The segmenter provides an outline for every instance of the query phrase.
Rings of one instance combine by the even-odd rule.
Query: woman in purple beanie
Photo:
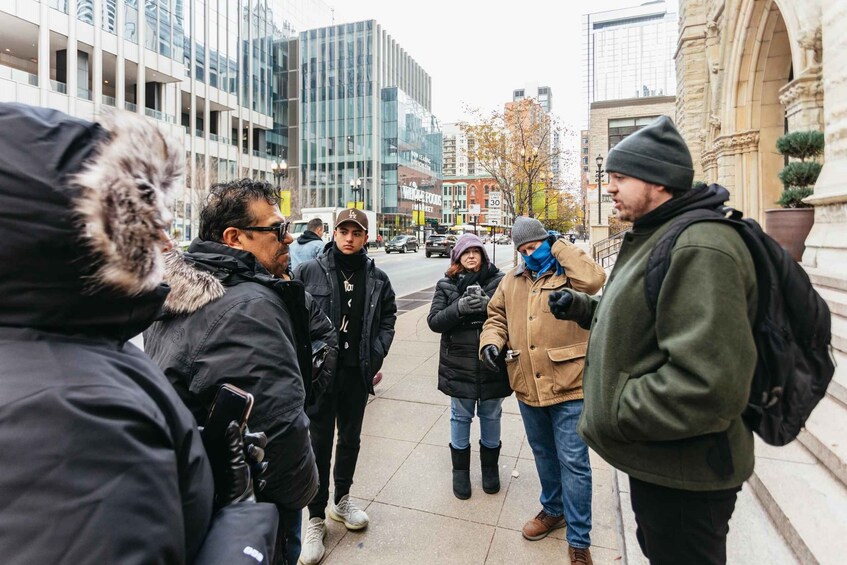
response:
[[[479,360],[478,354],[481,328],[487,317],[487,306],[503,276],[503,272],[491,263],[481,240],[474,234],[465,234],[459,238],[451,254],[451,264],[442,279],[438,281],[427,321],[433,331],[442,334],[440,348],[438,389],[451,397],[451,450],[453,473],[453,493],[459,500],[471,497],[470,468],[470,426],[475,413],[480,417],[480,455],[483,491],[492,495],[500,490],[499,464],[502,401],[512,393],[503,364],[496,373],[486,369]]]

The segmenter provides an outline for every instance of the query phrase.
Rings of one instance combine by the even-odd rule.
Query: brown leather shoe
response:
[[[593,565],[592,557],[589,548],[575,548],[569,545],[568,551],[571,565]]]
[[[532,541],[540,540],[546,537],[552,530],[564,527],[565,523],[564,516],[552,516],[541,510],[536,517],[526,523],[522,529],[522,534],[525,539]]]

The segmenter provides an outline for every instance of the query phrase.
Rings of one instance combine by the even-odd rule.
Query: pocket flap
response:
[[[546,350],[551,361],[556,362],[561,362],[585,357],[587,349],[587,342],[586,342],[563,347],[553,348]]]

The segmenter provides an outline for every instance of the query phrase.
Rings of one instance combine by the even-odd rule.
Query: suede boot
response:
[[[499,455],[502,443],[495,448],[487,448],[480,441],[480,455],[482,479],[483,489],[486,494],[494,494],[500,491],[499,466]]]
[[[470,498],[471,494],[470,470],[470,461],[471,451],[470,446],[463,450],[459,450],[455,448],[450,444],[453,472],[453,492],[456,497],[463,500]]]

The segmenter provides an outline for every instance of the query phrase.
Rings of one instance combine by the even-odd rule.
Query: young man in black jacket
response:
[[[329,497],[329,474],[336,421],[339,435],[336,449],[333,473],[335,488],[334,499],[328,511],[331,518],[344,523],[349,530],[365,529],[369,521],[367,514],[353,503],[349,496],[359,452],[362,424],[368,394],[373,394],[373,377],[381,367],[393,340],[396,317],[395,295],[386,274],[375,266],[366,253],[368,218],[361,210],[348,209],[339,214],[332,244],[328,244],[316,260],[300,264],[295,271],[295,279],[302,281],[338,330],[339,357],[333,385],[309,411],[311,439],[317,461],[320,485],[318,493],[309,504],[310,519],[300,560],[303,565],[315,565],[324,556],[325,513]]]
[[[296,564],[300,550],[301,511],[317,492],[317,470],[309,439],[309,422],[304,410],[312,379],[309,316],[302,283],[285,280],[288,264],[288,246],[292,240],[284,217],[280,214],[278,191],[269,183],[244,179],[213,186],[201,216],[199,239],[193,240],[186,255],[170,254],[166,259],[166,280],[172,289],[163,317],[144,332],[145,350],[161,368],[199,423],[203,423],[214,394],[220,385],[227,382],[252,393],[255,399],[248,426],[266,432],[269,441],[265,452],[270,471],[260,499],[275,503],[280,513],[280,536],[286,545],[277,552],[277,563]]]

